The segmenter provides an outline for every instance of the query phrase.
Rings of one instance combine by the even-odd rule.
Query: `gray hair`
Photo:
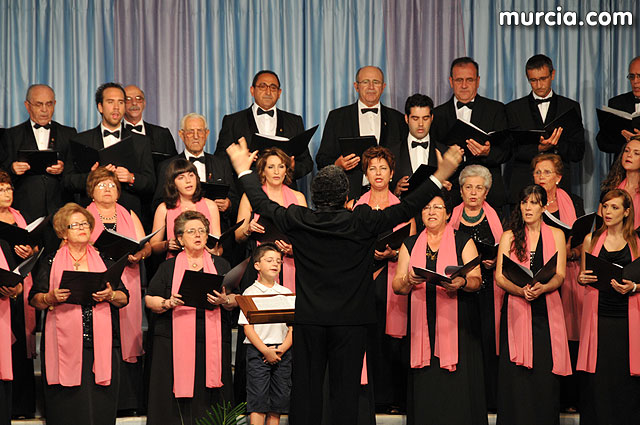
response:
[[[50,85],[37,83],[38,84],[33,84],[28,87],[25,98],[26,101],[30,101],[32,92],[33,89],[42,87],[50,89],[51,91],[54,95],[54,101],[55,99],[55,91],[49,86]]]
[[[194,118],[198,118],[202,120],[204,124],[204,128],[208,130],[208,126],[206,118],[203,115],[195,113],[192,112],[192,113],[185,114],[180,121],[180,130],[184,130],[186,120]]]
[[[482,177],[484,180],[484,185],[488,192],[492,185],[492,176],[489,170],[485,167],[481,165],[476,164],[465,167],[461,172],[458,179],[460,187],[464,186],[464,181],[469,177]]]

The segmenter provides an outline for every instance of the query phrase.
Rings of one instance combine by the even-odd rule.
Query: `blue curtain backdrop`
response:
[[[326,116],[331,109],[356,101],[353,85],[355,70],[365,64],[377,64],[385,71],[387,87],[381,101],[402,111],[406,97],[418,91],[431,95],[437,105],[452,96],[447,80],[451,59],[470,54],[480,63],[481,94],[506,102],[527,94],[530,90],[524,74],[524,62],[534,53],[545,53],[553,59],[557,69],[554,91],[580,101],[587,132],[587,155],[577,173],[581,179],[575,189],[585,198],[587,210],[596,202],[599,183],[611,160],[597,151],[595,109],[614,95],[630,90],[625,77],[629,60],[637,54],[640,37],[637,27],[605,26],[589,27],[535,26],[529,27],[499,26],[498,11],[550,11],[560,6],[563,11],[576,11],[581,17],[588,11],[631,11],[635,20],[640,16],[640,2],[632,0],[538,1],[512,0],[216,0],[0,0],[0,127],[13,126],[27,119],[23,98],[29,83],[44,82],[55,88],[58,102],[54,119],[83,131],[96,126],[99,120],[92,94],[100,83],[113,80],[141,85],[148,99],[145,119],[169,127],[176,138],[180,116],[195,111],[207,116],[211,133],[206,150],[213,152],[223,115],[249,107],[251,78],[259,69],[268,68],[278,72],[284,89],[278,106],[303,116],[306,126],[321,125],[311,144],[312,154],[317,150]]]

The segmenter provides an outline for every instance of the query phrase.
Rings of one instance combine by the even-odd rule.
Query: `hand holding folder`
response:
[[[502,272],[505,277],[514,284],[522,288],[528,285],[531,286],[538,282],[544,284],[548,282],[556,274],[557,262],[557,251],[552,258],[534,275],[531,270],[513,261],[507,255],[503,254]]]
[[[447,266],[444,271],[444,275],[428,269],[417,267],[413,267],[413,270],[416,275],[424,279],[426,283],[444,286],[442,282],[451,283],[458,276],[464,277],[481,263],[481,257],[479,255],[467,263],[461,266]]]
[[[215,274],[199,271],[186,270],[181,283],[178,293],[185,306],[209,310],[212,310],[215,306],[212,302],[214,296],[223,296],[237,288],[251,258],[248,258],[230,270],[224,275]]]
[[[94,305],[97,301],[93,295],[107,288],[107,283],[114,287],[114,283],[119,282],[122,274],[128,262],[128,256],[125,255],[103,272],[97,272],[70,270],[65,270],[62,275],[61,281],[59,287],[61,289],[68,289],[70,293],[67,303],[88,306]]]

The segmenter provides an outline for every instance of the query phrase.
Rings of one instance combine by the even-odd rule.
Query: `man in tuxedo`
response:
[[[480,164],[489,169],[492,175],[493,183],[487,197],[488,203],[499,208],[506,203],[506,193],[502,176],[501,165],[507,161],[509,157],[508,145],[503,141],[491,142],[487,139],[483,140],[468,139],[464,140],[452,140],[449,134],[458,120],[470,123],[486,132],[506,130],[507,126],[504,105],[500,102],[478,95],[478,89],[480,80],[478,64],[471,57],[462,57],[454,60],[451,64],[449,82],[454,94],[447,102],[436,107],[433,112],[434,118],[431,133],[435,139],[446,145],[457,144],[465,149],[465,157],[460,169],[472,164]],[[452,186],[451,193],[453,199],[456,204],[461,202],[458,180],[458,172],[451,179]]]
[[[67,200],[62,190],[63,173],[67,172],[70,165],[69,139],[76,135],[76,129],[64,126],[52,120],[56,103],[54,91],[51,87],[43,84],[34,84],[28,88],[24,104],[30,119],[14,127],[6,129],[0,143],[5,154],[2,163],[2,168],[9,172],[13,182],[14,190],[14,196],[13,207],[20,211],[28,222],[55,212]],[[33,173],[29,164],[21,159],[17,151],[24,150],[46,150],[49,149],[59,152],[57,163],[46,168],[45,173]]]
[[[434,106],[433,100],[428,96],[417,93],[407,98],[405,105],[405,121],[407,125],[403,130],[404,139],[406,142],[398,144],[398,152],[393,152],[396,156],[396,168],[394,175],[397,179],[394,195],[399,196],[408,189],[408,180],[420,165],[425,164],[437,168],[440,151],[440,147],[430,135],[430,130],[433,119],[432,113]]]
[[[549,137],[540,136],[538,143],[521,143],[517,140],[512,140],[513,160],[512,166],[507,168],[511,171],[510,178],[510,202],[515,202],[519,191],[522,187],[533,183],[531,164],[532,159],[539,153],[556,153],[563,159],[564,171],[560,186],[571,194],[571,162],[580,162],[583,158],[585,149],[584,130],[581,114],[580,105],[575,101],[553,92],[552,83],[555,77],[555,71],[551,59],[544,55],[539,54],[531,57],[526,64],[526,75],[532,90],[527,96],[513,101],[505,106],[509,129],[524,130],[541,129],[572,109],[576,111],[578,117],[575,122],[568,123],[565,127],[557,127]]]
[[[631,86],[631,91],[611,98],[608,102],[609,107],[622,111],[630,113],[640,113],[640,55],[631,60],[629,65],[627,78]],[[603,152],[617,154],[621,151],[623,146],[634,136],[640,136],[640,129],[634,128],[633,132],[624,129],[619,135],[613,135],[607,134],[600,130],[597,135],[596,138],[599,149]]]
[[[398,111],[380,104],[380,98],[386,86],[382,70],[374,66],[364,66],[357,71],[354,88],[358,94],[358,100],[353,104],[330,111],[326,121],[320,146],[315,160],[319,169],[332,164],[341,168],[346,172],[350,184],[349,199],[356,199],[364,192],[363,188],[369,184],[364,175],[360,165],[360,158],[353,153],[344,157],[341,153],[339,139],[345,137],[374,136],[378,144],[397,152],[399,144],[403,141],[402,130],[405,126],[402,114]]]
[[[123,87],[116,83],[106,83],[98,87],[95,96],[97,108],[102,117],[101,123],[95,128],[78,134],[71,141],[99,150],[110,147],[127,138],[131,138],[132,146],[131,158],[123,158],[122,164],[127,163],[131,164],[130,169],[117,163],[113,164],[102,164],[115,173],[122,186],[122,191],[118,202],[126,208],[135,212],[141,219],[146,228],[151,227],[142,214],[142,200],[147,195],[152,194],[155,186],[155,177],[150,142],[146,137],[129,131],[124,128],[122,121],[125,110],[125,102],[126,94]],[[68,189],[79,195],[81,203],[86,205],[90,202],[86,195],[86,180],[88,176],[88,172],[82,172],[77,163],[82,158],[74,158],[72,169],[69,175],[65,180]],[[91,167],[92,171],[99,166],[97,162]]]
[[[138,87],[134,85],[129,85],[125,87],[126,96],[125,101],[125,110],[124,121],[125,129],[139,134],[146,135],[150,140],[152,153],[159,153],[171,156],[177,155],[177,152],[174,139],[169,129],[143,121],[143,113],[146,106],[146,100],[144,92]]]
[[[154,209],[163,201],[166,182],[166,171],[169,164],[174,160],[180,158],[187,159],[194,164],[198,172],[199,179],[203,182],[229,185],[229,192],[227,198],[215,200],[221,216],[221,225],[223,231],[235,224],[236,214],[239,201],[237,192],[235,179],[225,152],[224,157],[204,152],[209,132],[205,116],[190,112],[181,119],[179,135],[185,145],[185,149],[182,153],[160,163],[158,167],[158,181],[153,201]]]
[[[279,78],[275,72],[268,70],[261,70],[254,77],[250,88],[250,92],[254,100],[253,104],[247,109],[228,115],[224,116],[215,151],[215,156],[226,157],[226,148],[240,138],[244,136],[251,149],[252,136],[257,133],[269,136],[275,136],[291,138],[305,131],[303,121],[301,116],[276,108],[276,104],[282,92]],[[314,167],[308,147],[305,152],[294,159],[294,182],[310,173]]]

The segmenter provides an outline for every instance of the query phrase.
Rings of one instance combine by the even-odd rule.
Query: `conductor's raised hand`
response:
[[[226,151],[230,159],[232,165],[237,174],[250,170],[252,164],[256,157],[257,157],[258,151],[250,152],[247,146],[246,139],[242,136],[238,141],[238,143],[234,143],[227,147]]]
[[[456,145],[453,145],[443,154],[441,161],[439,157],[438,168],[433,175],[442,183],[448,180],[448,179],[455,171],[459,165],[462,161],[464,153],[463,149]]]

